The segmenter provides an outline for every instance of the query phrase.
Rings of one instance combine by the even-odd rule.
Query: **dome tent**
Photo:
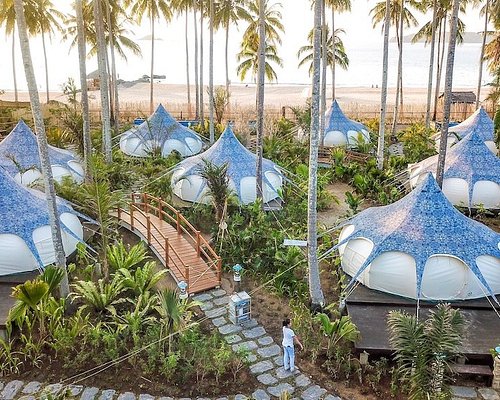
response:
[[[460,124],[448,128],[448,135],[447,146],[451,147],[472,132],[475,132],[486,144],[491,151],[496,154],[497,150],[494,140],[494,123],[482,106],[472,114]],[[436,148],[439,149],[440,139],[440,132],[435,136],[436,142]]]
[[[428,174],[425,180],[414,190],[402,199],[390,205],[370,208],[360,213],[342,225],[343,229],[338,242],[331,250],[338,248],[341,258],[343,270],[352,277],[350,287],[356,280],[370,288],[409,298],[427,300],[466,300],[500,293],[500,235],[482,224],[466,217],[455,209],[440,190],[432,175]]]
[[[53,245],[47,204],[44,194],[37,190],[26,188],[18,183],[4,171],[0,170],[0,218],[1,222],[0,227],[0,276],[32,271],[55,262],[55,253]],[[66,256],[76,250],[76,244],[83,240],[83,227],[75,212],[65,201],[58,199],[58,207],[59,219],[61,223],[63,245]]]
[[[202,150],[203,143],[199,136],[193,131],[177,122],[165,109],[161,103],[152,115],[145,121],[137,127],[135,127],[123,133],[120,139],[120,148],[122,152],[130,156],[145,157],[150,153],[156,149],[161,149],[162,156],[168,156],[173,150],[177,151],[184,157],[193,155],[198,153]]]
[[[227,163],[228,167],[227,173],[229,178],[229,184],[241,203],[248,204],[256,200],[256,155],[243,146],[236,137],[229,124],[218,140],[206,151],[198,155],[183,160],[174,168],[171,181],[174,193],[180,198],[186,201],[208,203],[207,188],[206,181],[198,174],[203,167],[205,160],[219,166]],[[263,180],[264,188],[263,192],[264,204],[279,197],[279,191],[282,185],[284,178],[281,172],[275,164],[269,160],[263,158]]]
[[[0,144],[0,167],[6,170],[16,181],[25,185],[29,185],[41,177],[41,168],[38,145],[36,137],[32,130],[27,126],[23,120],[20,120],[14,128],[5,138]],[[49,157],[53,176],[56,181],[60,182],[65,175],[71,177],[78,183],[83,182],[84,172],[82,165],[72,152],[49,145]]]
[[[493,154],[476,132],[474,130],[457,144],[447,151],[443,185],[443,192],[453,205],[473,207],[481,205],[487,209],[500,209],[500,159]],[[413,188],[430,172],[435,174],[439,155],[435,155],[409,167],[410,175],[410,183]]]
[[[354,148],[357,146],[360,135],[366,143],[370,143],[370,136],[367,127],[360,123],[347,118],[335,99],[330,109],[325,116],[325,132],[323,141],[323,145],[328,147],[339,146],[346,146],[350,148]]]

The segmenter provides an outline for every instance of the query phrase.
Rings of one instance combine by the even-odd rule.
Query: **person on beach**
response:
[[[303,346],[299,339],[291,328],[291,320],[288,318],[283,321],[283,339],[282,344],[284,352],[283,360],[284,362],[283,368],[287,371],[294,372],[295,368],[295,358],[294,343],[297,343],[303,351]]]

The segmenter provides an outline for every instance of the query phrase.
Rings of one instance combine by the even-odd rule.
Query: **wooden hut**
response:
[[[475,93],[471,91],[453,91],[451,95],[451,99],[450,120],[457,121],[461,122],[466,119],[468,115],[475,111],[476,97]],[[439,97],[439,103],[442,112],[444,108],[444,93],[441,93]]]

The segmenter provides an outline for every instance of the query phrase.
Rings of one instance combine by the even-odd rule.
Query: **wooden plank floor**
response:
[[[195,247],[186,238],[183,234],[179,234],[175,228],[165,221],[152,214],[147,214],[150,218],[151,228],[151,242],[149,246],[162,263],[168,268],[170,273],[177,283],[185,279],[185,273],[183,263],[189,266],[189,279],[190,283],[188,289],[190,294],[208,290],[213,288],[219,286],[218,278],[214,268],[209,268],[207,261],[203,258],[198,256]],[[131,226],[130,214],[126,211],[121,210],[120,221],[122,225],[136,234],[148,243],[146,217],[140,213],[134,213],[133,228]],[[162,235],[168,239],[170,245],[176,252],[170,251],[168,266],[165,259],[166,255],[164,249],[165,245]],[[113,214],[117,217],[117,213]]]

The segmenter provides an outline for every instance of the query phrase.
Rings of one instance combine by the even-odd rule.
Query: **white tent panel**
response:
[[[8,275],[31,271],[38,269],[38,264],[35,258],[22,238],[13,234],[0,234],[0,275]]]
[[[468,184],[465,180],[458,178],[447,178],[443,180],[443,186],[442,190],[445,195],[452,204],[460,206],[467,207],[469,195],[468,194]],[[422,174],[422,179],[424,176]]]
[[[362,238],[357,239],[353,239],[348,242],[344,250],[342,258],[342,268],[348,275],[353,276],[355,275],[366,259],[370,254],[374,246],[370,240]],[[368,269],[365,270],[358,278],[359,281],[369,287]]]
[[[479,256],[476,260],[478,267],[486,281],[494,293],[500,293],[500,259],[486,255],[482,255],[484,256]],[[478,292],[482,295],[486,292],[486,289],[481,285]],[[479,285],[479,281],[477,284]]]
[[[346,146],[347,144],[345,135],[340,131],[335,131],[337,130],[333,131],[330,131],[326,132],[325,137],[324,135],[323,145],[328,147],[341,146]]]
[[[472,197],[472,201],[473,205],[481,205],[487,209],[500,209],[500,185],[495,182],[489,181],[479,181],[475,183]]]
[[[28,170],[23,173],[17,173],[14,177],[15,181],[25,186],[29,186],[30,185],[42,177],[41,173],[36,169],[31,169],[29,170]]]
[[[84,173],[84,169],[81,163],[74,161],[69,161],[68,164],[72,169],[74,171],[70,171],[74,179],[77,183],[79,183],[83,182]]]
[[[201,140],[197,140],[193,138],[189,137],[186,137],[185,140],[189,148],[187,150],[188,154],[185,155],[191,155],[199,153],[202,149],[203,143]]]
[[[422,281],[422,298],[432,300],[464,299],[466,294],[466,288],[469,276],[467,265],[457,258],[447,255],[434,255],[429,258],[425,266]]]
[[[83,227],[79,219],[76,215],[68,213],[63,213],[60,217],[61,222],[79,239],[83,239]],[[62,233],[63,245],[66,256],[74,252],[79,241],[72,235],[63,230]]]
[[[339,242],[343,241],[346,238],[353,232],[355,228],[354,225],[346,225],[342,230],[339,237]],[[346,243],[339,246],[338,250],[341,257],[343,256],[347,243]]]
[[[174,139],[169,139],[165,141],[165,142],[162,149],[162,155],[165,157],[169,155],[174,151],[176,151],[183,157],[188,156],[193,154],[187,147],[185,144],[178,140]],[[201,145],[200,148],[201,150]]]
[[[52,165],[51,168],[53,177],[57,183],[63,182],[62,181],[63,177],[73,177],[73,175],[69,169],[65,167],[58,165]]]

